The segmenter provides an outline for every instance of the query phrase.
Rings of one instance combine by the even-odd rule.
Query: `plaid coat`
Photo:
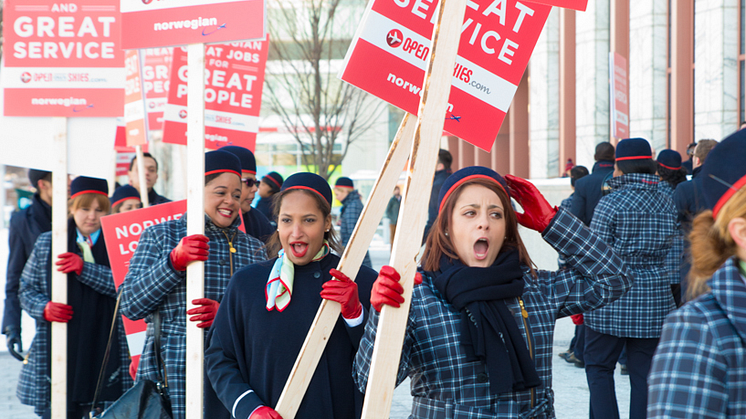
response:
[[[143,352],[137,374],[137,380],[145,378],[155,381],[157,369],[153,344],[152,314],[159,308],[161,315],[161,352],[165,363],[174,419],[183,419],[185,415],[185,379],[187,305],[186,300],[186,273],[175,271],[170,262],[170,253],[186,235],[186,215],[180,219],[158,224],[146,229],[143,233],[131,261],[128,273],[122,286],[121,313],[133,320],[144,319],[148,325]],[[206,216],[205,225],[205,234],[209,239],[210,253],[205,265],[205,297],[220,302],[232,273],[240,268],[267,259],[262,242],[237,230],[238,220],[228,229],[220,229]],[[229,237],[236,251],[232,254],[229,249]]]
[[[342,245],[346,247],[351,237],[355,227],[364,208],[358,190],[352,190],[342,202],[343,206],[340,215],[340,232],[342,240]],[[372,263],[368,252],[367,251],[363,263],[364,266],[372,267]]]
[[[681,279],[680,270],[684,262],[684,236],[681,227],[681,223],[677,215],[677,226],[676,233],[673,237],[671,250],[667,253],[665,264],[669,271],[670,279],[670,284],[681,284]],[[673,200],[674,190],[668,182],[662,181],[659,184],[659,191]]]
[[[666,315],[675,308],[669,277],[669,272],[665,264],[666,258],[671,249],[673,237],[677,234],[676,211],[670,198],[658,190],[658,177],[654,175],[633,173],[613,178],[608,182],[614,191],[601,199],[594,213],[590,228],[599,235],[627,265],[635,279],[635,284],[627,294],[615,302],[585,315],[584,324],[597,332],[620,337],[639,338],[658,338]]]
[[[733,258],[725,263],[709,280],[710,292],[688,303],[668,316],[664,325],[661,339],[654,357],[648,381],[648,418],[746,418],[746,309],[746,279],[738,272],[737,259]]]
[[[446,301],[433,284],[433,278],[426,275],[422,284],[415,286],[398,373],[397,386],[409,375],[411,379],[411,393],[414,398],[411,418],[465,419],[524,418],[554,418],[552,383],[552,353],[555,322],[559,318],[588,311],[607,304],[623,295],[633,282],[623,263],[604,242],[578,219],[562,208],[542,235],[544,239],[560,253],[567,255],[568,269],[556,272],[538,271],[535,279],[526,266],[524,277],[526,282],[522,299],[528,314],[527,320],[522,317],[518,298],[504,301],[512,313],[534,359],[541,382],[539,387],[525,391],[491,394],[487,369],[484,363],[467,361],[460,342],[461,314]],[[373,309],[353,367],[353,374],[360,390],[364,391],[367,383],[379,315]]]
[[[27,356],[27,361],[22,368],[16,393],[21,403],[34,406],[35,414],[42,415],[50,406],[49,348],[51,344],[50,333],[50,323],[44,317],[43,313],[47,303],[51,301],[50,297],[51,289],[47,277],[50,266],[51,242],[52,232],[47,232],[40,235],[26,264],[20,279],[20,300],[22,308],[36,321],[36,333]],[[110,267],[84,261],[84,268],[81,276],[77,276],[78,280],[104,295],[116,298],[116,291]],[[128,372],[130,360],[122,322],[118,320],[117,325],[120,347],[120,374],[122,378],[123,391],[129,389],[133,383]],[[111,325],[111,319],[107,319],[108,324]],[[107,339],[108,335],[98,338]]]

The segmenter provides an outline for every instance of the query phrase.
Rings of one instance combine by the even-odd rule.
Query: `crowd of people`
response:
[[[475,165],[452,172],[452,156],[444,149],[438,155],[422,255],[415,281],[396,382],[411,378],[412,418],[553,418],[552,356],[555,322],[572,315],[576,337],[561,358],[585,370],[590,391],[590,418],[619,418],[613,373],[620,362],[631,383],[630,417],[746,417],[746,201],[746,130],[720,141],[701,140],[691,147],[691,181],[679,152],[663,149],[656,157],[647,140],[635,138],[597,144],[593,169],[568,164],[566,171],[574,192],[555,208],[530,181]],[[374,271],[368,254],[354,280],[335,269],[364,207],[351,178],[340,177],[333,186],[316,174],[301,172],[285,177],[273,171],[258,181],[256,159],[248,148],[229,146],[205,154],[204,214],[191,214],[147,228],[140,238],[123,285],[115,289],[100,217],[141,208],[136,158],[130,163],[129,184],[116,188],[111,196],[105,180],[79,176],[69,185],[67,253],[51,254],[51,173],[31,169],[28,176],[36,192],[29,207],[12,215],[9,235],[10,249],[2,330],[11,354],[24,362],[16,395],[42,418],[50,417],[50,323],[67,322],[67,418],[78,419],[106,410],[137,382],[166,378],[173,418],[186,416],[186,329],[205,328],[204,418],[277,419],[276,405],[322,300],[338,302],[342,309],[295,417],[302,418],[360,418],[382,306],[398,307],[405,301],[398,271],[388,265]],[[559,255],[557,271],[538,270],[522,240],[519,226],[538,232]],[[131,362],[120,314],[148,325],[139,366]],[[195,261],[205,262],[203,298],[186,301],[186,268]],[[170,201],[152,189],[158,178],[158,161],[148,153],[143,156],[148,200],[152,206]],[[66,274],[68,298],[65,304],[51,300],[52,268]],[[21,309],[36,320],[36,335],[25,357],[21,337]],[[401,199],[398,187],[386,208],[393,240]],[[205,218],[204,234],[187,235],[186,219],[193,216]],[[333,221],[332,208],[335,196],[342,206],[338,222]]]

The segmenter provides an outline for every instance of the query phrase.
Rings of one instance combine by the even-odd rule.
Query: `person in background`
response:
[[[70,216],[67,227],[67,252],[52,258],[52,232],[47,232],[40,235],[24,268],[20,281],[20,300],[24,310],[36,321],[36,333],[28,355],[20,374],[17,395],[21,403],[34,406],[35,413],[45,418],[50,416],[50,327],[52,322],[67,323],[67,376],[66,399],[68,419],[88,418],[92,410],[99,411],[118,399],[133,384],[129,374],[129,354],[121,318],[116,315],[116,328],[111,337],[111,347],[106,347],[115,315],[116,293],[103,234],[101,234],[101,217],[109,213],[108,185],[105,180],[80,176],[71,182]],[[66,274],[67,304],[51,301],[51,280],[53,267]],[[107,351],[109,358],[104,370],[102,385],[97,400],[103,403],[92,406],[100,371]]]
[[[570,171],[569,175],[570,177],[571,187],[573,191],[568,197],[561,202],[560,207],[570,211],[574,195],[576,182],[584,177],[590,174],[588,170],[585,166],[574,166]]]
[[[596,161],[593,167],[591,174],[578,181],[575,186],[575,191],[573,195],[572,205],[570,210],[572,214],[579,218],[586,226],[590,226],[596,206],[601,198],[604,194],[603,190],[605,182],[611,177],[614,169],[614,146],[608,142],[603,142],[596,145],[594,157]]]
[[[371,268],[361,267],[354,281],[335,269],[341,258],[330,251],[342,252],[331,219],[332,190],[323,178],[313,173],[298,173],[288,177],[277,198],[278,229],[268,245],[278,257],[252,265],[237,272],[230,281],[208,339],[205,364],[212,385],[225,407],[234,414],[230,417],[257,419],[281,418],[274,409],[323,299],[340,303],[341,311],[302,401],[298,408],[297,418],[353,419],[360,416],[363,394],[356,389],[350,373],[352,362],[369,313],[370,290],[377,275]]]
[[[130,185],[125,185],[116,189],[110,200],[111,202],[112,214],[116,214],[130,211],[142,208],[142,204],[139,191]]]
[[[657,173],[660,179],[659,188],[665,195],[672,199],[676,187],[681,183],[686,181],[686,171],[681,165],[681,156],[676,150],[665,149],[660,152],[657,159]],[[673,246],[666,258],[666,265],[669,269],[670,280],[672,290],[677,307],[681,306],[681,281],[680,270],[683,263],[684,255],[684,238],[679,220],[677,218],[677,233],[673,240]]]
[[[452,174],[451,167],[453,158],[450,152],[440,148],[438,155],[438,159],[429,201],[428,210],[428,220],[425,227],[423,238],[423,245],[426,242],[429,232],[433,225],[438,215],[438,195],[442,186],[447,178]]]
[[[237,146],[225,146],[220,149],[229,152],[238,157],[241,163],[241,170],[242,192],[240,204],[243,222],[245,226],[246,234],[256,238],[265,243],[266,243],[274,232],[274,228],[271,224],[270,220],[260,211],[251,206],[258,188],[259,183],[256,179],[256,162],[254,154],[249,150],[243,147]]]
[[[273,203],[273,196],[280,191],[283,183],[283,178],[278,172],[270,172],[262,178],[258,188],[258,193],[260,197],[259,201],[257,202],[256,209],[263,213],[270,222],[273,228],[276,228],[277,223],[273,213],[274,208]]]
[[[740,130],[725,139],[709,154],[700,174],[707,209],[695,217],[690,237],[693,260],[689,280],[691,294],[696,297],[667,317],[649,376],[649,389],[647,417],[652,419],[675,418],[746,418],[746,296],[746,163],[746,131]]]
[[[262,242],[238,230],[242,193],[240,160],[233,154],[220,149],[205,154],[204,212],[183,215],[180,219],[163,222],[145,229],[130,262],[129,270],[121,287],[121,314],[133,320],[145,319],[148,327],[136,380],[149,379],[155,381],[158,369],[154,347],[154,330],[153,317],[157,312],[161,319],[161,353],[166,372],[174,419],[184,419],[186,407],[185,393],[186,327],[210,328],[230,278],[238,269],[267,259]],[[186,271],[189,264],[196,261],[204,261],[204,298],[192,300],[191,304],[199,307],[187,310],[186,289]],[[205,217],[204,234],[187,235],[187,216]],[[216,400],[210,386],[205,385],[205,406],[210,412],[211,401]]]
[[[682,163],[682,167],[686,170],[687,175],[693,175],[694,163],[693,159],[696,146],[697,146],[697,142],[693,142],[687,146],[686,155],[687,153],[688,159]]]
[[[364,207],[359,193],[354,187],[353,181],[347,177],[339,177],[335,183],[334,194],[342,204],[339,221],[341,237],[341,244],[344,249],[347,245]],[[367,250],[362,264],[368,267],[372,267],[372,263]]]
[[[571,175],[571,171],[575,166],[573,161],[572,158],[568,158],[562,177],[570,177]]]
[[[21,336],[21,306],[18,295],[19,287],[19,281],[25,265],[34,247],[36,240],[40,234],[51,231],[52,177],[51,172],[29,169],[28,176],[31,184],[36,190],[33,196],[31,205],[24,209],[14,213],[11,217],[8,234],[9,250],[7,265],[2,333],[6,336],[7,347],[10,354],[20,361],[23,361],[23,348]]]
[[[401,195],[399,186],[394,187],[394,194],[390,199],[387,205],[385,212],[385,216],[389,219],[390,237],[390,246],[392,250],[394,241],[397,223],[401,202],[402,197]]]
[[[163,203],[171,202],[170,199],[160,195],[154,190],[154,186],[158,179],[158,163],[154,157],[149,153],[143,153],[144,161],[143,159],[145,174],[146,184],[148,191],[148,197],[149,205],[155,205]],[[129,184],[134,187],[139,191],[140,190],[138,170],[137,157],[134,157],[130,163],[128,172]]]

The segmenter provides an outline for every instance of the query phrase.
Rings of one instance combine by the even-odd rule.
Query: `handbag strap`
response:
[[[110,351],[118,313],[118,311],[121,299],[121,287],[117,297],[115,306],[108,340],[104,356],[98,377],[98,378],[91,407],[90,417],[92,417],[101,388],[105,371],[110,355]]]
[[[157,367],[156,371],[158,383],[156,384],[160,387],[162,382],[163,388],[168,388],[168,383],[166,367],[162,358],[161,351],[161,322],[160,309],[157,309],[153,315],[154,331],[154,349]]]

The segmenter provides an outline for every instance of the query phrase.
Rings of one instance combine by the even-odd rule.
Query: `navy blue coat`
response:
[[[614,171],[614,161],[604,161],[595,162],[591,174],[576,181],[572,204],[570,212],[581,220],[586,226],[590,226],[596,206],[602,197],[602,188],[603,182],[607,175]]]
[[[698,176],[701,170],[701,166],[693,170],[692,180],[680,183],[675,190],[672,198],[676,207],[681,233],[686,238],[691,231],[692,222],[696,215],[707,208],[703,195],[702,178]],[[681,290],[682,298],[686,301],[686,295],[687,285],[686,278],[689,272],[691,266],[691,262],[689,254],[689,242],[684,239],[684,258],[681,263],[679,272],[681,283]]]
[[[428,220],[424,232],[423,239],[423,243],[426,241],[428,234],[438,215],[439,211],[438,199],[439,197],[440,189],[452,172],[448,169],[435,171],[428,209]]]
[[[275,230],[271,224],[269,219],[261,212],[256,209],[251,210],[242,214],[245,225],[246,234],[258,239],[266,244],[271,236]]]
[[[171,200],[165,197],[160,195],[153,189],[151,189],[148,193],[148,197],[149,203],[150,205],[154,205],[171,202]]]
[[[14,213],[11,218],[9,230],[9,252],[6,279],[4,311],[2,326],[2,333],[6,335],[8,329],[14,329],[21,333],[21,307],[19,299],[19,281],[25,265],[32,252],[35,243],[40,234],[51,230],[51,207],[41,199],[37,192],[33,197],[31,205],[25,209]]]
[[[262,213],[270,222],[270,223],[274,224],[273,227],[276,227],[276,223],[274,220],[272,200],[272,197],[268,198],[260,198],[257,202],[255,209]]]

